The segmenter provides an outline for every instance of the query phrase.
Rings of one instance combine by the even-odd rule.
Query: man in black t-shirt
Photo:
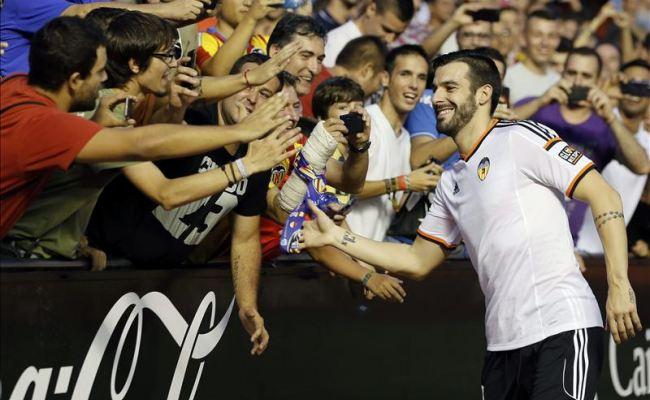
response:
[[[240,319],[254,342],[252,354],[262,354],[269,339],[263,321],[257,310],[257,291],[261,258],[259,235],[259,218],[266,208],[266,192],[270,176],[270,170],[247,177],[246,167],[241,161],[250,146],[260,146],[260,141],[249,144],[235,144],[200,155],[156,163],[165,176],[171,179],[220,168],[226,175],[231,183],[224,191],[169,210],[157,204],[135,189],[129,182],[121,178],[106,189],[95,209],[88,231],[92,243],[112,255],[118,255],[139,263],[152,264],[173,264],[185,262],[190,253],[210,232],[226,215],[232,218],[232,243],[231,258],[236,298],[238,303]],[[232,125],[243,119],[282,89],[283,81],[281,75],[262,85],[248,88],[222,100],[218,105],[218,123],[224,125]],[[233,68],[234,72],[252,68],[264,61],[264,56],[248,55],[239,60]],[[269,135],[286,135],[287,124],[283,124]],[[292,132],[287,134],[293,136],[298,132]]]

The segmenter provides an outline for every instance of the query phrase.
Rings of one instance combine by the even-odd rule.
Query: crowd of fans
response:
[[[442,172],[461,158],[452,139],[437,132],[429,68],[434,56],[458,50],[473,50],[495,61],[504,85],[494,118],[526,121],[534,131],[540,122],[588,157],[623,197],[631,255],[649,257],[650,205],[650,6],[649,0],[625,0],[621,2],[516,0],[457,3],[453,0],[324,0],[295,2],[278,0],[182,0],[131,3],[89,0],[4,0],[0,19],[1,131],[0,231],[3,258],[90,259],[94,269],[103,269],[109,256],[149,265],[199,263],[229,255],[235,271],[235,286],[244,293],[238,300],[243,311],[253,309],[260,261],[278,257],[285,237],[302,216],[305,195],[311,191],[332,193],[329,213],[355,233],[377,240],[412,241]],[[566,208],[578,255],[603,253],[586,204],[567,200]],[[334,272],[361,282],[369,268],[333,248],[310,250],[311,256]],[[381,298],[398,297],[399,280],[377,273],[365,286]],[[348,123],[353,114],[358,124]]]

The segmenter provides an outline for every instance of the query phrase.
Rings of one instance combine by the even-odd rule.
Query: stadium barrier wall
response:
[[[464,261],[447,262],[423,282],[406,282],[407,297],[404,305],[364,300],[359,286],[347,282],[310,263],[286,262],[264,270],[259,298],[260,309],[271,337],[268,350],[260,357],[249,356],[251,344],[240,323],[227,265],[170,269],[116,268],[97,273],[73,268],[0,268],[0,399],[18,400],[69,399],[169,399],[481,399],[480,377],[485,345],[483,322],[484,300],[470,264]],[[636,289],[642,320],[648,326],[629,343],[616,347],[608,337],[599,393],[599,400],[650,398],[650,262],[631,261],[630,277]],[[606,297],[606,275],[602,259],[588,259],[587,277],[603,309]]]

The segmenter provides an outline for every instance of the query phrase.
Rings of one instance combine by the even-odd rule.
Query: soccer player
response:
[[[603,336],[602,321],[596,299],[578,268],[563,203],[564,195],[590,203],[605,252],[609,288],[606,311],[609,328],[617,344],[641,330],[633,290],[628,279],[626,235],[620,197],[600,176],[589,159],[569,146],[550,129],[528,121],[502,122],[491,118],[498,103],[501,85],[494,61],[470,51],[462,51],[438,57],[433,63],[435,92],[433,101],[439,130],[454,138],[462,157],[452,168],[443,173],[432,205],[418,231],[419,235],[412,245],[372,241],[338,227],[312,204],[317,220],[306,223],[302,235],[302,248],[331,245],[362,261],[411,278],[422,279],[443,262],[449,249],[464,241],[486,297],[486,325],[487,347],[482,383],[485,399],[593,399],[603,359]]]

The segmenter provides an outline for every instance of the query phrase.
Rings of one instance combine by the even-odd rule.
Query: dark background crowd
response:
[[[437,132],[429,63],[437,55],[458,50],[473,50],[495,61],[505,86],[494,118],[543,123],[589,159],[623,198],[631,256],[648,258],[650,238],[650,108],[650,0],[627,0],[605,3],[593,0],[508,0],[459,3],[452,0],[306,0],[191,0],[120,2],[85,0],[4,0],[0,22],[2,92],[0,118],[2,152],[0,189],[2,253],[4,259],[89,259],[94,269],[103,269],[111,257],[149,265],[200,263],[229,255],[234,267],[251,268],[276,257],[306,193],[316,186],[338,199],[330,213],[353,231],[378,240],[412,242],[442,172],[460,158],[453,140]],[[566,209],[578,256],[603,253],[590,212],[584,203],[566,200]],[[359,281],[367,267],[332,249],[311,250],[310,255],[335,272]],[[357,126],[345,119],[343,115],[357,115]],[[465,257],[461,247],[454,256]]]

